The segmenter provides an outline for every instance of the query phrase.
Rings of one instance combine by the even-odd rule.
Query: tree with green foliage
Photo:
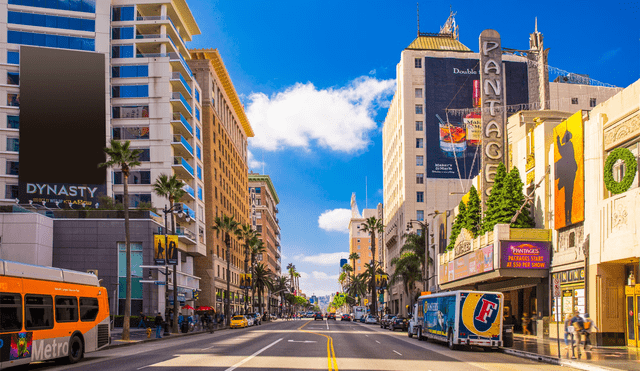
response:
[[[390,262],[392,266],[395,266],[394,272],[391,276],[389,282],[390,286],[398,282],[402,281],[404,290],[407,296],[411,296],[409,293],[415,291],[415,283],[423,279],[422,267],[425,259],[418,256],[415,251],[403,251],[399,256],[394,257]]]
[[[469,192],[469,199],[466,208],[465,219],[464,219],[462,228],[467,229],[471,233],[474,238],[477,237],[481,227],[481,201],[475,186],[472,186]]]
[[[518,168],[514,167],[509,173],[504,187],[505,201],[506,206],[508,209],[507,215],[510,216],[508,221],[504,223],[510,223],[513,228],[532,228],[535,226],[535,222],[531,216],[529,207],[527,206],[521,207],[527,201],[523,192],[524,188],[524,183],[522,182]],[[519,213],[514,223],[511,223],[512,218],[519,212]]]
[[[507,174],[505,165],[503,163],[499,163],[494,180],[494,182],[491,193],[486,202],[484,216],[482,220],[482,227],[479,234],[483,234],[489,231],[493,231],[494,226],[497,224],[502,210],[502,201],[503,197],[502,190],[503,186],[506,181]]]
[[[454,222],[452,226],[449,240],[449,244],[447,246],[447,250],[454,249],[456,240],[460,232],[464,225],[466,218],[466,206],[464,202],[460,201],[458,208],[459,211],[455,218]]]

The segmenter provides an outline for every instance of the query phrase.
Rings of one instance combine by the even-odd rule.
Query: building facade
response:
[[[211,226],[215,224],[215,218],[224,215],[231,216],[241,224],[249,224],[249,206],[247,168],[247,138],[253,136],[253,132],[218,50],[212,49],[191,50],[191,58],[188,63],[194,71],[195,78],[202,89],[203,109],[203,143],[205,215],[206,225]],[[207,255],[196,259],[195,268],[196,273],[204,277],[199,305],[211,306],[222,312],[227,283],[227,266],[230,271],[230,311],[240,313],[244,308],[244,290],[240,288],[240,274],[244,273],[244,259],[245,253],[242,240],[232,235],[230,249],[227,253],[223,235],[208,227],[204,233],[207,243]]]

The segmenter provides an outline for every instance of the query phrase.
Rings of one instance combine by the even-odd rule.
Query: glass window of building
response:
[[[417,155],[416,158],[416,166],[424,166],[424,156],[422,155]]]
[[[414,60],[414,64],[415,68],[422,68],[421,58],[415,58]]]
[[[19,73],[17,72],[7,72],[7,84],[10,85],[19,85],[20,78],[19,77]]]
[[[7,93],[7,105],[10,106],[18,107],[20,106],[20,102],[19,99],[20,95],[18,94]]]
[[[13,161],[7,160],[6,163],[6,174],[9,175],[19,175],[19,162],[17,161]]]
[[[66,36],[49,34],[18,31],[9,30],[7,33],[7,42],[17,44],[37,46],[44,46],[49,47],[93,51],[95,50],[95,40],[92,38],[87,38]]]
[[[424,221],[424,210],[417,210],[416,213],[416,219],[419,221]]]
[[[424,202],[424,192],[422,191],[417,191],[416,194],[416,202]]]
[[[423,96],[423,89],[421,88],[416,88],[415,91],[415,98],[422,98]]]
[[[20,125],[19,124],[19,116],[17,115],[7,115],[7,128],[15,129],[19,129]]]
[[[17,51],[7,51],[7,63],[10,64],[14,64],[18,65],[19,63],[19,52]]]
[[[8,199],[17,199],[18,197],[18,185],[13,185],[7,184],[5,187],[5,198]]]
[[[113,27],[112,30],[112,39],[116,40],[121,39],[133,39],[134,37],[134,28],[132,27]]]
[[[197,175],[198,179],[202,180],[202,169],[198,164],[197,169]]]
[[[416,184],[424,184],[424,174],[422,173],[417,173],[416,176]]]
[[[597,99],[595,98],[590,98],[590,107],[596,107],[597,103]]]
[[[424,139],[422,138],[416,138],[416,148],[423,148],[424,144]]]
[[[134,56],[133,49],[133,45],[118,45],[116,46],[112,46],[112,53],[111,57],[114,58],[133,58]]]
[[[112,77],[117,78],[127,78],[144,77],[148,77],[148,65],[130,65],[116,66],[112,67]]]
[[[196,145],[196,154],[198,159],[201,160],[202,160],[201,153],[201,147],[198,145]]]
[[[423,114],[423,105],[421,104],[416,104],[415,107],[415,113],[418,114]]]
[[[128,85],[112,86],[112,98],[132,98],[149,97],[149,92],[148,85],[144,84],[139,85]]]
[[[578,102],[578,98],[571,98],[571,104],[578,105],[576,104],[580,104]]]
[[[199,140],[201,140],[201,130],[199,126],[200,125],[196,125],[196,138]]]
[[[423,131],[424,128],[423,121],[416,121],[415,124],[416,131]]]
[[[19,152],[19,138],[15,138],[9,137],[7,139],[7,149],[5,150],[12,152]]]
[[[133,21],[134,19],[134,7],[130,6],[132,7],[114,7],[112,13],[112,21]]]
[[[136,106],[112,106],[112,118],[149,118],[149,105],[138,105]]]

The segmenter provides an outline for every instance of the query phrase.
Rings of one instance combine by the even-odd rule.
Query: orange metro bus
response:
[[[110,344],[110,322],[107,290],[99,285],[98,278],[92,274],[57,268],[25,264],[0,259],[0,368],[65,357],[71,364],[79,361],[85,353],[101,349]]]

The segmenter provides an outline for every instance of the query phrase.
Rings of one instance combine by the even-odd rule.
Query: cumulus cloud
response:
[[[348,233],[348,229],[349,221],[351,218],[351,209],[335,209],[333,210],[328,210],[321,214],[318,219],[318,223],[320,228],[326,231],[336,231],[346,233]]]
[[[248,151],[248,166],[250,169],[257,170],[261,171],[262,168],[265,164],[265,162],[259,161],[256,159],[251,151]]]
[[[334,281],[338,280],[339,276],[340,275],[329,275],[325,272],[319,271],[313,271],[311,274],[314,279],[319,280],[334,280]]]
[[[315,255],[305,256],[307,255],[300,254],[294,257],[294,259],[303,262],[312,263],[318,265],[329,266],[333,265],[338,266],[341,258],[348,258],[348,252],[338,252],[336,253],[323,253]]]
[[[352,81],[344,87],[321,89],[316,88],[312,83],[298,83],[281,92],[268,96],[263,93],[253,93],[248,97],[249,101],[246,112],[255,134],[250,143],[253,148],[261,148],[272,151],[293,147],[309,150],[312,144],[338,152],[352,153],[366,148],[369,143],[368,133],[378,128],[373,118],[378,108],[389,106],[389,97],[395,89],[395,80],[379,80],[371,76],[362,76]]]

